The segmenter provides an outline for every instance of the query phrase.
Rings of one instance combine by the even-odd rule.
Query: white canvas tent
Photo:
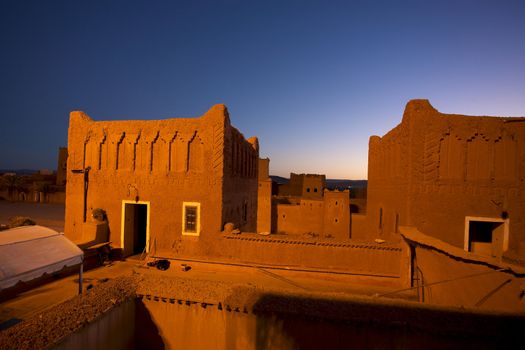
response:
[[[46,273],[49,274],[59,271],[65,267],[80,265],[80,289],[81,287],[83,252],[79,248],[62,234],[45,227],[35,225],[33,226],[24,226],[2,231],[0,231],[0,290],[6,289],[15,285],[20,281],[29,281],[39,277]]]

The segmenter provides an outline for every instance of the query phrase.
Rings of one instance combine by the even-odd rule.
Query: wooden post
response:
[[[83,290],[83,260],[81,264],[80,263],[79,276],[79,290],[78,294],[81,295]]]

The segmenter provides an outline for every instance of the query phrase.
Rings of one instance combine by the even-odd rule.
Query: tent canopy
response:
[[[20,281],[28,281],[40,277],[45,273],[50,274],[66,267],[81,264],[83,261],[83,252],[73,243],[62,234],[46,227],[35,225],[33,226],[24,226],[2,231],[0,231],[0,290],[16,285]]]

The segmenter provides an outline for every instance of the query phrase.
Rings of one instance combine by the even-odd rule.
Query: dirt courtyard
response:
[[[64,232],[64,228],[65,204],[38,203],[26,202],[11,202],[3,200],[0,203],[0,224],[7,224],[12,216],[26,216],[31,218],[39,225],[48,227],[60,232]]]

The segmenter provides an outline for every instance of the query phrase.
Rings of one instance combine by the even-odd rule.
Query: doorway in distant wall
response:
[[[149,202],[139,202],[123,201],[123,205],[122,212],[123,216],[122,221],[122,233],[121,235],[123,251],[123,255],[126,256],[139,254],[145,251],[148,252],[149,230]]]
[[[508,219],[476,217],[466,217],[465,224],[465,235],[464,250],[481,255],[496,257],[499,258],[508,248]]]

